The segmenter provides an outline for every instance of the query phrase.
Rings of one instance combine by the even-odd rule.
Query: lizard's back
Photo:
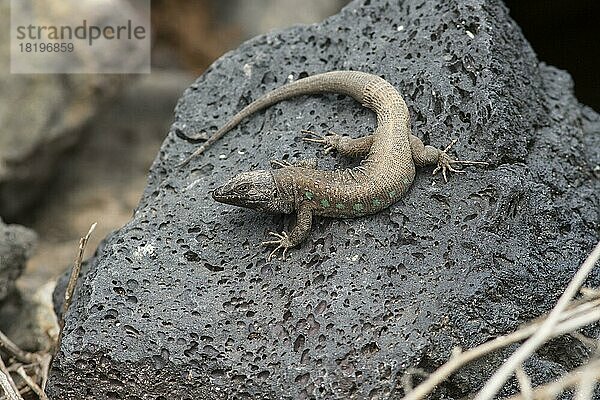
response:
[[[410,127],[408,108],[397,90],[385,80],[377,76],[361,72],[347,71],[337,71],[311,77],[319,84],[319,92],[338,92],[352,96],[364,106],[374,111],[377,116],[377,126],[373,136],[373,142],[369,153],[359,166],[344,170],[327,171],[304,168],[288,168],[273,172],[279,175],[279,180],[297,188],[296,198],[298,202],[311,202],[316,215],[339,217],[353,217],[375,213],[396,202],[404,193],[413,181],[415,172],[409,139]],[[340,91],[342,81],[344,86]]]

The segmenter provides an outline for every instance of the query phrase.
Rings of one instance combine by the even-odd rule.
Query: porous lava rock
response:
[[[500,0],[359,0],[322,23],[261,35],[222,57],[186,91],[177,106],[174,123],[150,171],[148,185],[131,221],[104,242],[82,278],[50,376],[49,391],[54,399],[330,399],[334,398],[367,399],[401,398],[401,378],[410,366],[430,371],[448,359],[454,346],[467,348],[519,328],[521,324],[548,311],[598,237],[600,118],[593,110],[577,102],[569,74],[540,62]],[[341,168],[353,162],[323,154],[318,147],[301,142],[301,128],[363,136],[375,128],[374,114],[351,99],[340,95],[306,96],[283,102],[254,116],[185,168],[175,166],[197,147],[175,133],[212,132],[249,102],[291,80],[322,72],[342,69],[360,70],[380,75],[397,87],[409,106],[414,133],[430,144],[443,148],[453,138],[459,139],[453,150],[459,158],[490,161],[487,168],[472,167],[446,183],[429,168],[419,170],[415,181],[403,200],[376,215],[351,220],[317,219],[308,240],[282,260],[267,261],[268,250],[259,246],[268,231],[286,229],[293,218],[261,214],[213,202],[210,192],[238,172],[267,166],[270,159],[320,158],[320,168]],[[552,350],[540,351],[524,366],[535,384],[556,377],[585,360],[586,350],[577,340],[562,340]],[[460,399],[480,387],[507,354],[496,353],[453,377],[436,391],[435,398]],[[500,394],[507,395],[518,389],[511,380]],[[599,282],[597,270],[588,283]]]

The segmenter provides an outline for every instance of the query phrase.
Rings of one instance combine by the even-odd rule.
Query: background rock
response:
[[[20,275],[24,269],[26,260],[31,256],[36,240],[36,236],[34,232],[24,227],[16,225],[6,225],[0,218],[0,302],[5,299],[15,286],[15,281]]]
[[[569,75],[539,62],[500,1],[405,1],[400,5],[366,0],[354,3],[320,25],[294,28],[254,39],[215,63],[184,95],[178,104],[175,122],[151,170],[148,186],[132,220],[103,244],[85,276],[69,314],[60,350],[54,361],[49,390],[56,399],[155,398],[400,398],[399,380],[407,367],[418,366],[431,370],[445,361],[454,346],[469,347],[507,332],[550,309],[598,236],[598,180],[600,116],[574,99]],[[255,116],[184,170],[173,167],[194,149],[174,134],[176,128],[189,133],[213,130],[247,103],[290,79],[336,69],[358,69],[382,75],[400,90],[410,107],[415,134],[439,147],[458,136],[455,152],[463,159],[490,159],[490,169],[471,169],[445,184],[421,170],[406,198],[378,215],[354,220],[317,220],[309,239],[285,261],[266,262],[268,251],[257,246],[267,231],[283,229],[285,218],[271,217],[211,202],[210,190],[241,170],[266,167],[270,158],[294,159],[318,155],[323,169],[348,165],[346,160],[322,156],[318,149],[300,142],[299,129],[332,130],[359,136],[373,130],[374,116],[352,100],[335,95],[304,97],[283,103]],[[584,360],[585,352],[541,351],[525,367],[535,383],[552,378]],[[463,371],[441,388],[436,397],[462,398],[481,385],[504,355],[498,353],[480,362],[485,368]],[[517,386],[511,381],[502,394],[513,392]],[[597,271],[589,283],[599,283]],[[572,342],[554,346],[573,348]]]
[[[167,0],[153,0],[152,5],[152,14],[153,30],[156,35],[153,50],[153,64],[158,65],[172,65],[175,59],[188,69],[198,74],[202,72],[217,58],[225,52],[234,48],[244,40],[273,29],[301,23],[310,23],[321,20],[339,11],[341,7],[348,3],[348,0],[304,0],[301,7],[293,0],[255,0],[251,2],[243,0],[230,0],[226,2],[215,0],[179,0],[175,2]]]
[[[52,351],[56,346],[59,330],[58,323],[52,305],[52,295],[55,288],[55,282],[49,282],[39,287],[35,292],[16,290],[0,305],[0,330],[22,349],[30,352],[41,351]]]
[[[84,74],[63,75],[59,74],[11,74],[9,66],[10,58],[10,43],[9,30],[5,29],[0,32],[0,84],[0,182],[0,215],[9,220],[13,220],[26,209],[37,201],[64,155],[65,151],[77,143],[83,126],[96,112],[101,103],[115,96],[126,80],[120,75]],[[10,0],[0,0],[0,25],[10,26]],[[46,2],[42,4],[48,10],[64,10],[63,5]],[[115,10],[120,9],[115,4]]]
[[[16,286],[16,281],[21,275],[25,268],[27,261],[32,255],[37,243],[37,236],[35,232],[22,226],[16,225],[6,225],[0,218],[0,330],[7,335],[22,348],[30,351],[45,350],[49,349],[52,342],[51,337],[55,339],[58,333],[55,329],[54,312],[47,306],[51,303],[47,300],[44,307],[42,296],[50,297],[55,284],[50,284],[41,288],[33,294],[22,295]]]

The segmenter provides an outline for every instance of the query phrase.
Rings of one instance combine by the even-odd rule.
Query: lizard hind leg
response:
[[[327,154],[335,149],[340,154],[347,157],[364,157],[368,155],[374,140],[374,136],[370,135],[358,138],[351,138],[347,136],[343,136],[331,131],[330,131],[328,135],[321,135],[309,130],[303,130],[302,133],[305,133],[307,136],[303,138],[303,141],[321,144],[325,146],[324,153]]]
[[[488,165],[488,162],[465,160],[455,160],[450,157],[447,153],[450,148],[459,140],[454,138],[449,145],[445,149],[440,151],[436,168],[434,169],[432,174],[434,175],[441,171],[445,182],[447,182],[447,171],[451,172],[460,173],[464,173],[465,171],[453,168],[451,164],[476,165]]]

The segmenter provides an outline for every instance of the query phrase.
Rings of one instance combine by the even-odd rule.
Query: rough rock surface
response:
[[[572,96],[573,83],[566,73],[539,62],[500,0],[390,2],[361,0],[321,24],[277,32],[251,40],[219,60],[187,90],[177,106],[175,122],[151,170],[148,187],[132,221],[105,241],[81,282],[50,377],[49,390],[54,399],[147,399],[400,398],[400,378],[409,366],[431,370],[445,361],[454,346],[469,347],[513,330],[549,309],[598,237],[600,116]],[[446,183],[422,169],[404,199],[378,215],[352,220],[318,219],[307,242],[290,253],[288,261],[266,261],[268,250],[257,246],[267,231],[283,229],[289,220],[213,203],[209,191],[239,171],[267,167],[269,158],[292,160],[316,155],[325,169],[347,165],[348,161],[324,155],[298,138],[300,129],[330,130],[360,136],[374,129],[374,116],[351,99],[336,95],[304,97],[279,104],[249,120],[184,170],[173,167],[194,149],[174,133],[177,128],[189,133],[213,130],[251,100],[291,79],[335,69],[359,69],[385,77],[403,93],[411,111],[414,133],[439,147],[458,137],[455,151],[462,159],[487,159],[492,163],[488,169],[472,168]],[[535,384],[554,377],[583,361],[587,351],[574,339],[555,342],[524,365]],[[435,396],[458,400],[480,386],[504,357],[499,353],[458,374],[439,389]],[[503,390],[503,395],[517,390],[512,380]],[[599,283],[597,271],[589,282]]]
[[[24,227],[17,225],[6,225],[0,218],[0,303],[14,288],[15,280],[20,276],[25,266],[26,260],[30,257],[36,241],[36,234],[32,231]]]

